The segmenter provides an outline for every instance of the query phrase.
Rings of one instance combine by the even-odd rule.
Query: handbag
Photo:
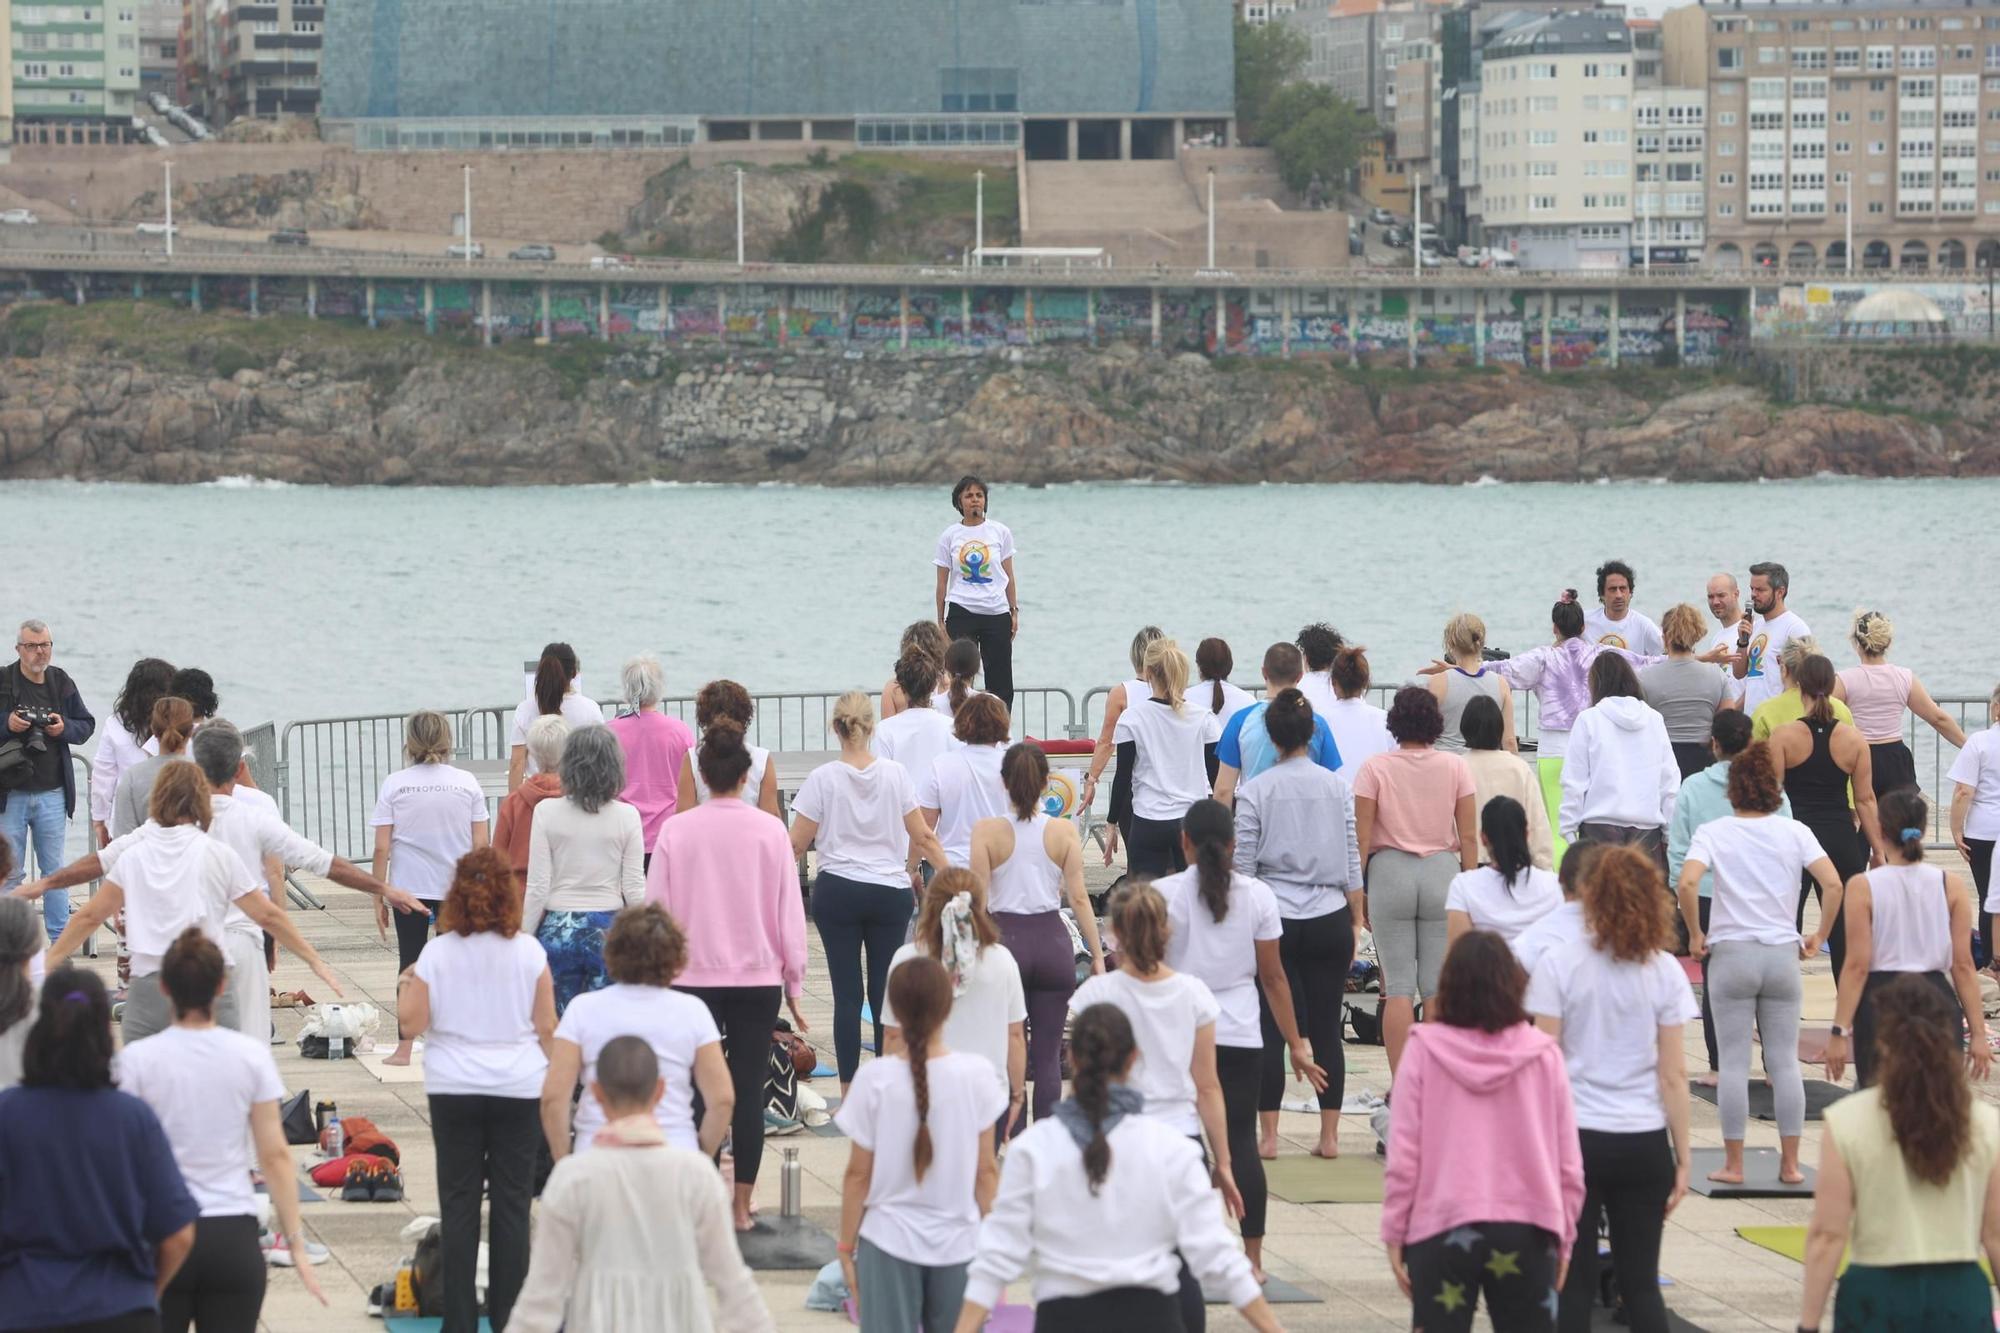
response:
[[[18,739],[11,739],[0,744],[0,790],[11,790],[19,787],[31,778],[33,771],[33,762],[28,753],[24,742]]]
[[[292,1146],[315,1145],[319,1140],[309,1091],[302,1090],[294,1096],[281,1103],[281,1123],[287,1143]]]

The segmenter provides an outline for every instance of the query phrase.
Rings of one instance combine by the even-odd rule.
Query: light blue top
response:
[[[1668,837],[1668,881],[1670,889],[1676,890],[1694,832],[1703,824],[1733,815],[1727,796],[1729,761],[1720,761],[1685,779],[1679,789]],[[1714,876],[1712,867],[1706,869],[1700,882],[1699,893],[1702,898],[1712,897]],[[1777,814],[1791,818],[1789,798],[1781,795],[1781,802]]]

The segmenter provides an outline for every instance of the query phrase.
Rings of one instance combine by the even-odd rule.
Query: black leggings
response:
[[[1974,907],[1979,923],[1980,936],[1979,943],[1983,948],[1984,957],[1978,960],[1983,965],[2000,956],[1994,951],[1993,918],[1984,908],[1989,886],[1995,845],[1995,841],[1967,837],[1965,841],[1971,853],[1970,866],[1975,888]]]
[[[981,659],[980,673],[984,690],[999,697],[1011,709],[1013,694],[1012,663],[1012,620],[1009,612],[985,614],[974,612],[955,603],[948,606],[945,624],[946,635],[953,640],[970,639],[978,643]]]
[[[735,1099],[731,1125],[731,1148],[735,1181],[739,1186],[755,1184],[764,1149],[764,1113],[772,1037],[784,994],[781,985],[759,987],[688,987],[678,988],[706,1003],[720,1031],[724,1054],[730,1073]],[[704,1111],[698,1090],[693,1102],[697,1125]]]
[[[1328,1086],[1317,1095],[1321,1111],[1339,1111],[1344,1098],[1343,1007],[1346,981],[1356,948],[1352,913],[1344,908],[1315,918],[1283,918],[1280,954],[1292,998],[1296,1020],[1311,1043],[1314,1061],[1326,1069]],[[1258,991],[1263,1039],[1261,1079],[1257,1110],[1268,1112],[1280,1111],[1287,1075],[1287,1050],[1261,986]]]
[[[1026,914],[993,913],[1002,941],[1015,960],[1020,973],[1026,1006],[1027,1076],[1032,1085],[1033,1118],[1038,1121],[1051,1115],[1062,1094],[1061,1048],[1069,1001],[1077,986],[1075,956],[1069,933],[1058,911]],[[1023,1116],[1019,1126],[1025,1130],[1028,1120]],[[1013,1107],[1003,1114],[1011,1119]]]
[[[1822,812],[1809,810],[1793,815],[1813,834],[1832,863],[1839,882],[1844,885],[1855,876],[1867,871],[1869,856],[1868,846],[1857,828],[1851,811]],[[1827,936],[1833,975],[1838,986],[1845,958],[1844,920],[1836,914]],[[1824,912],[1824,898],[1811,874],[1803,874],[1795,923],[1803,930],[1804,908],[1809,894],[1818,894]]]
[[[1130,875],[1155,877],[1176,873],[1187,868],[1181,845],[1181,826],[1179,820],[1151,820],[1134,815],[1131,819],[1127,843],[1127,868]]]
[[[1261,1238],[1266,1232],[1267,1188],[1265,1173],[1257,1148],[1257,1114],[1264,1055],[1264,1048],[1217,1045],[1215,1049],[1217,1071],[1224,1102],[1226,1135],[1235,1183],[1245,1202],[1240,1232],[1245,1239]]]
[[[196,1224],[193,1248],[161,1297],[160,1320],[165,1333],[183,1333],[191,1326],[203,1333],[256,1333],[266,1286],[266,1262],[259,1242],[260,1226],[254,1215],[200,1217]]]
[[[418,959],[432,933],[437,914],[441,911],[442,903],[425,900],[424,905],[430,910],[428,915],[420,912],[404,913],[391,909],[390,914],[394,927],[398,952],[398,975],[409,969]],[[399,1027],[398,1036],[400,1041],[404,1035]]]
[[[1635,1333],[1666,1333],[1667,1316],[1658,1281],[1658,1262],[1667,1201],[1673,1186],[1676,1165],[1665,1129],[1633,1133],[1615,1133],[1581,1129],[1579,1135],[1585,1178],[1585,1197],[1567,1277],[1560,1299],[1561,1333],[1586,1333],[1592,1327],[1593,1307],[1599,1292],[1599,1214],[1609,1219],[1612,1266],[1629,1328]]]
[[[1878,1065],[1877,1042],[1877,1000],[1880,989],[1907,975],[1916,975],[1935,988],[1949,1002],[1951,1041],[1962,1046],[1966,1036],[1957,995],[1947,972],[1939,971],[1912,974],[1879,971],[1869,973],[1855,1012],[1850,1045],[1858,1090],[1874,1086]]]
[[[1034,1307],[1034,1333],[1187,1333],[1180,1306],[1175,1297],[1146,1287],[1119,1287],[1085,1296],[1057,1298],[1040,1301]]]
[[[1412,1327],[1430,1333],[1467,1333],[1473,1326],[1475,1310],[1482,1293],[1495,1333],[1548,1333],[1555,1324],[1549,1296],[1553,1291],[1559,1241],[1550,1232],[1526,1223],[1472,1223],[1406,1246],[1404,1259],[1412,1287]]]
[[[87,1322],[44,1328],[39,1333],[159,1333],[162,1326],[159,1312],[151,1307]]]
[[[1710,954],[1705,954],[1701,961],[1702,987],[1700,1010],[1708,1068],[1711,1073],[1719,1071],[1719,1063],[1715,1024],[1709,990],[1708,979]],[[1710,926],[1712,897],[1701,897],[1699,901],[1698,920],[1705,937]]]
[[[812,897],[814,920],[822,940],[834,998],[833,1032],[839,1081],[843,1086],[851,1082],[860,1062],[860,1015],[864,997],[863,952],[866,956],[865,996],[873,1020],[874,1052],[881,1054],[883,1037],[882,1008],[891,958],[906,940],[914,901],[909,886],[863,882],[823,872],[816,877]]]

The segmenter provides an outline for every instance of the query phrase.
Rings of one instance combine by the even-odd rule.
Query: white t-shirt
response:
[[[1587,938],[1588,931],[1581,903],[1573,900],[1563,903],[1513,938],[1510,945],[1521,967],[1531,976],[1542,957],[1556,949]]]
[[[859,1236],[885,1253],[906,1263],[939,1266],[969,1263],[977,1249],[980,1215],[973,1188],[979,1164],[981,1131],[992,1129],[1009,1102],[1006,1093],[993,1083],[983,1058],[954,1050],[927,1062],[928,1113],[925,1118],[934,1157],[920,1182],[914,1170],[914,1147],[919,1124],[910,1065],[906,1057],[877,1058],[860,1067],[835,1115],[836,1125],[858,1146],[873,1154],[873,1167]]]
[[[1008,578],[1004,563],[1016,554],[1013,536],[1006,526],[989,519],[975,526],[955,522],[942,533],[935,548],[934,565],[948,571],[946,602],[979,614],[1000,614],[1010,609],[1007,596]]]
[[[1338,695],[1331,682],[1331,669],[1324,671],[1306,671],[1296,686],[1313,709],[1315,716],[1327,717],[1331,724],[1331,713],[1339,700]]]
[[[1760,616],[1753,619],[1752,638],[1748,650],[1749,659],[1744,680],[1743,707],[1746,714],[1753,714],[1759,706],[1782,691],[1778,661],[1784,648],[1792,639],[1811,635],[1810,627],[1795,613],[1789,610],[1769,620]]]
[[[231,848],[243,862],[248,873],[269,891],[262,860],[267,856],[276,857],[287,870],[303,870],[323,878],[331,868],[332,854],[299,836],[285,824],[268,797],[254,789],[237,787],[231,793],[213,795],[210,836]],[[225,921],[228,928],[261,934],[261,928],[233,903]]]
[[[1557,875],[1531,866],[1517,878],[1511,889],[1500,872],[1489,864],[1454,876],[1448,890],[1446,909],[1467,912],[1475,929],[1496,932],[1510,943],[1526,929],[1562,905],[1563,899]]]
[[[1800,937],[1795,918],[1804,868],[1826,855],[1811,831],[1804,824],[1776,814],[1750,818],[1734,815],[1706,822],[1695,830],[1684,861],[1700,862],[1714,873],[1714,887],[1708,943],[1746,940],[1768,944],[1798,943]]]
[[[1965,833],[1967,837],[1983,840],[2000,840],[2000,725],[1993,725],[1968,736],[1965,747],[1954,760],[1947,776],[1951,782],[1965,785],[1973,789],[1973,800],[1966,819]]]
[[[1263,1045],[1258,997],[1256,942],[1282,938],[1282,920],[1275,894],[1261,880],[1231,872],[1229,910],[1219,923],[1200,896],[1198,872],[1193,868],[1155,880],[1154,885],[1167,903],[1171,932],[1166,951],[1166,963],[1177,972],[1197,977],[1208,987],[1220,1009],[1216,1022],[1216,1041],[1219,1046],[1260,1049]]]
[[[232,1029],[170,1027],[151,1037],[125,1045],[116,1064],[119,1087],[149,1104],[165,1131],[182,1176],[203,1217],[256,1215],[257,1205],[250,1174],[253,1167],[248,1119],[255,1104],[280,1101],[284,1087],[268,1047]]]
[[[574,1117],[575,1151],[588,1151],[594,1136],[606,1123],[602,1107],[590,1090],[599,1054],[608,1043],[619,1036],[635,1036],[645,1040],[655,1053],[667,1090],[655,1109],[655,1117],[669,1144],[698,1151],[698,1127],[693,1116],[693,1067],[698,1050],[721,1039],[708,1005],[693,996],[666,988],[616,983],[575,997],[566,1008],[556,1028],[555,1038],[576,1044],[583,1060],[580,1077],[583,1092]]]
[[[1149,695],[1130,704],[1120,715],[1114,727],[1114,743],[1136,742],[1137,754],[1133,776],[1131,810],[1135,817],[1155,821],[1178,820],[1192,804],[1209,796],[1210,789],[1205,760],[1205,746],[1220,741],[1221,723],[1205,709],[1184,704],[1180,711]]]
[[[1187,695],[1188,704],[1209,712],[1220,722],[1225,723],[1238,711],[1256,702],[1255,696],[1227,681],[1221,683],[1223,699],[1220,709],[1212,707],[1215,691],[1215,682],[1203,681],[1190,686]]]
[[[565,695],[558,711],[573,729],[602,724],[604,720],[601,707],[586,696],[573,692]],[[526,746],[528,729],[541,714],[538,702],[531,696],[522,701],[516,708],[510,733],[510,746]],[[526,771],[530,776],[542,770],[530,751],[526,759]]]
[[[1707,652],[1720,648],[1731,654],[1738,652],[1737,642],[1738,634],[1737,623],[1732,623],[1719,629],[1707,645]],[[1728,700],[1734,700],[1743,698],[1748,679],[1739,679],[1734,675],[1733,664],[1724,663],[1720,668],[1724,677]]]
[[[820,765],[808,776],[791,804],[796,813],[817,822],[816,844],[819,871],[863,883],[905,887],[910,883],[906,865],[910,842],[904,819],[919,808],[908,772],[897,761],[877,758],[862,770],[840,760]]]
[[[750,765],[739,793],[744,802],[756,807],[762,790],[764,775],[768,766],[770,751],[763,747],[745,744],[750,757]],[[710,799],[711,793],[700,771],[698,753],[691,751],[686,757],[692,773],[697,802],[705,802]]]
[[[383,780],[370,827],[393,826],[388,881],[419,898],[442,902],[449,889],[457,861],[472,849],[471,825],[489,820],[486,801],[478,780],[469,772],[441,763],[415,765],[392,772]]]
[[[131,976],[148,977],[158,972],[166,951],[186,928],[197,925],[219,948],[225,944],[224,931],[235,900],[265,888],[260,877],[250,873],[235,852],[192,823],[165,828],[150,820],[134,831],[112,841],[98,853],[103,876],[124,889],[125,940],[131,954]]]
[[[441,934],[428,941],[412,970],[428,986],[431,1021],[424,1061],[426,1094],[463,1094],[538,1100],[548,1063],[533,1027],[533,1003],[538,980],[547,966],[546,953],[537,939],[523,932],[507,937],[486,931],[471,935]]]
[[[1655,622],[1635,609],[1628,607],[1626,617],[1621,621],[1611,619],[1602,604],[1586,610],[1584,636],[1589,641],[1625,649],[1643,655],[1662,656],[1665,652],[1663,635]]]
[[[1071,996],[1068,1009],[1073,1017],[1097,1002],[1113,1004],[1126,1014],[1134,1032],[1139,1056],[1129,1082],[1145,1096],[1145,1114],[1191,1136],[1201,1131],[1191,1061],[1199,1028],[1217,1023],[1221,1008],[1204,981],[1179,971],[1164,980],[1147,983],[1120,969],[1086,979]]]
[[[965,975],[965,992],[955,997],[943,1030],[944,1044],[952,1051],[978,1055],[993,1066],[997,1084],[1005,1092],[1009,1090],[1007,1064],[1009,1025],[1026,1020],[1025,994],[1017,962],[1004,945],[994,944],[981,949]],[[902,945],[891,958],[889,976],[904,962],[920,954],[915,942]],[[900,1027],[887,1000],[886,988],[879,1018],[885,1027]]]
[[[935,760],[955,746],[951,718],[946,712],[933,708],[908,708],[880,722],[874,734],[873,751],[879,758],[893,760],[902,765],[913,781],[929,771]]]
[[[1000,770],[1007,745],[1003,744],[958,746],[936,760],[929,771],[918,778],[916,796],[919,807],[941,812],[935,832],[951,866],[969,867],[973,826],[981,819],[1008,815],[1011,809]]]
[[[1367,758],[1394,748],[1396,743],[1387,728],[1385,710],[1358,697],[1350,700],[1334,700],[1323,714],[1315,702],[1315,713],[1324,717],[1333,736],[1341,762],[1337,771],[1351,781]]]
[[[1675,958],[1657,950],[1644,962],[1620,962],[1588,940],[1549,950],[1535,967],[1524,1004],[1531,1013],[1561,1020],[1561,1038],[1580,1129],[1611,1133],[1638,1133],[1663,1129],[1667,1122],[1658,1084],[1659,1028],[1680,1026],[1700,1016],[1686,972]]]

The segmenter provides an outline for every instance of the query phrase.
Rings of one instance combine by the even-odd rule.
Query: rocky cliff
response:
[[[1706,374],[1656,371],[1547,380],[1519,373],[1357,374],[1319,364],[1042,348],[967,357],[713,356],[586,343],[482,349],[453,339],[285,319],[197,316],[156,307],[111,304],[16,309],[0,328],[0,478],[58,477],[183,482],[241,475],[309,483],[508,484],[677,480],[851,484],[935,482],[972,469],[1000,481],[1150,479],[1204,482],[1668,479],[1731,480],[1834,472],[1870,476],[2000,475],[2000,439],[1967,423],[1820,404],[1775,406],[1759,386]]]

